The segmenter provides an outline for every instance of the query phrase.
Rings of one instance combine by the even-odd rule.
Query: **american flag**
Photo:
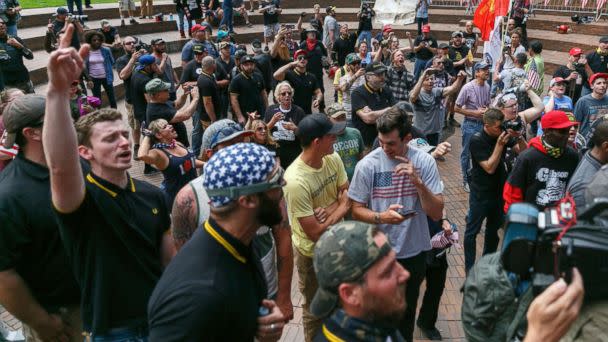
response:
[[[372,198],[399,198],[417,196],[417,190],[407,175],[399,175],[392,171],[387,171],[374,174],[372,196]],[[416,172],[420,172],[420,169],[416,168]]]
[[[527,73],[527,78],[530,85],[532,89],[538,89],[541,83],[540,75],[539,75],[535,60],[532,57]]]
[[[600,9],[605,5],[606,1],[607,0],[597,0],[597,12],[600,13]]]
[[[586,5],[588,1],[586,0],[582,0],[581,3],[581,8],[587,7],[586,6]]]

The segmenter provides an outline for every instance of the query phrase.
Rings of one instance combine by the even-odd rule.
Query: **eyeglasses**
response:
[[[283,96],[291,96],[292,94],[292,92],[281,92],[280,95]]]

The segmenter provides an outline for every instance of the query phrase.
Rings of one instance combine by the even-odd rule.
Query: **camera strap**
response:
[[[557,236],[553,243],[552,247],[554,260],[554,275],[558,278],[560,274],[559,269],[559,261],[558,250],[561,246],[561,241],[570,228],[576,224],[576,205],[574,199],[571,194],[567,192],[565,197],[558,202],[556,206],[557,210],[553,212],[556,213],[559,224],[563,227],[561,231]]]

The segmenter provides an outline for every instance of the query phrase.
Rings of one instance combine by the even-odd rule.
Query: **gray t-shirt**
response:
[[[416,210],[418,214],[398,225],[381,224],[377,225],[387,236],[399,259],[408,258],[431,249],[427,217],[423,210],[420,198],[417,191],[408,176],[395,174],[394,169],[401,161],[389,158],[381,148],[377,148],[366,156],[357,164],[348,194],[352,200],[366,204],[369,209],[378,212],[383,212],[392,204],[402,204],[405,210]],[[405,157],[411,160],[416,170],[424,183],[433,194],[439,194],[443,192],[443,187],[436,163],[432,156],[418,149],[409,147]]]
[[[582,208],[586,205],[585,196],[585,191],[589,183],[597,172],[601,168],[602,164],[590,155],[588,151],[583,157],[576,169],[569,182],[566,190],[573,196],[577,208]]]
[[[433,87],[430,93],[423,90],[420,91],[417,101],[413,103],[414,115],[413,125],[426,135],[430,134],[439,133],[441,130],[441,124],[443,117],[444,108],[442,104],[442,94],[444,88],[438,87]]]
[[[325,18],[323,28],[323,44],[327,47],[328,47],[330,42],[329,39],[329,31],[332,30],[334,31],[334,39],[333,43],[340,33],[340,30],[339,25],[337,21],[333,16],[327,15]]]
[[[587,95],[582,97],[577,102],[574,111],[574,115],[580,124],[579,133],[588,139],[591,133],[591,124],[598,118],[608,114],[608,96],[605,95],[600,101],[592,97],[592,93]]]
[[[523,69],[519,68],[513,68],[509,69],[504,69],[500,74],[500,78],[502,81],[504,86],[503,87],[504,90],[519,86],[524,83],[527,77],[526,73]]]

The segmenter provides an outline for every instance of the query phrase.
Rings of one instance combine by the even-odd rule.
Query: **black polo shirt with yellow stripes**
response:
[[[164,272],[150,299],[148,315],[149,315],[150,341],[252,341],[257,331],[258,310],[267,292],[265,280],[259,258],[255,256],[251,245],[247,246],[224,230],[210,218],[203,226],[199,228],[174,258]]]
[[[161,245],[164,233],[170,228],[170,219],[163,194],[158,188],[146,182],[136,180],[129,177],[127,187],[123,189],[90,173],[85,178],[86,190],[85,197],[79,208],[70,214],[57,213],[62,240],[81,291],[83,327],[85,331],[100,335],[107,333],[110,329],[126,327],[145,328],[147,321],[147,306],[148,300],[161,274]]]
[[[264,91],[264,83],[262,75],[255,72],[249,76],[242,72],[240,72],[231,80],[229,87],[229,93],[238,95],[238,101],[240,109],[245,118],[247,118],[247,113],[257,111],[259,116],[263,116],[265,112],[264,100],[260,94],[263,89]]]

